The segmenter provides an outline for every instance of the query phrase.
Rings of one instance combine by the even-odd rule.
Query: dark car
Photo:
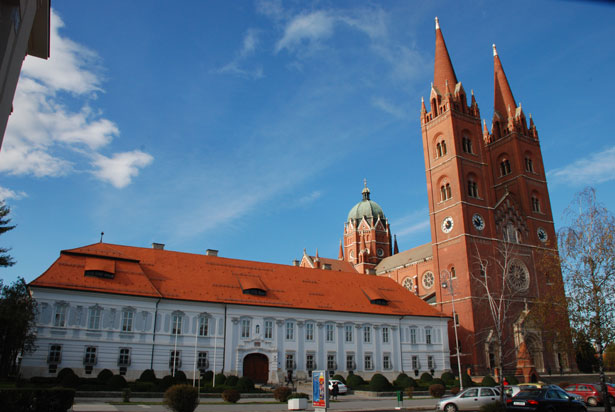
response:
[[[602,403],[602,397],[599,385],[588,384],[584,383],[580,383],[576,384],[570,384],[563,389],[568,392],[577,394],[583,397],[585,403],[590,406],[594,407]]]
[[[537,412],[541,411],[550,412],[587,412],[585,405],[581,402],[565,394],[565,392],[551,388],[541,388],[532,390],[522,391],[512,398],[508,399],[506,408],[507,412]]]

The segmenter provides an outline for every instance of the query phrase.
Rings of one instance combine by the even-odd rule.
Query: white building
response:
[[[282,383],[289,369],[296,379],[307,378],[311,370],[323,368],[346,375],[350,370],[367,378],[379,372],[393,380],[402,371],[411,376],[432,370],[438,376],[449,369],[448,318],[391,279],[367,275],[223,258],[210,251],[204,255],[168,251],[160,244],[144,248],[99,243],[62,252],[48,270],[29,285],[39,307],[36,350],[22,358],[21,369],[23,376],[52,376],[67,366],[81,376],[95,376],[104,368],[136,380],[144,369],[154,369],[158,378],[181,369],[190,378],[195,371],[208,370],[252,378],[256,382]]]

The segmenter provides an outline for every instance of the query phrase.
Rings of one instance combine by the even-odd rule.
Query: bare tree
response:
[[[604,349],[615,340],[615,217],[603,206],[597,202],[594,188],[588,188],[577,195],[566,211],[567,225],[559,231],[559,262],[563,275],[567,296],[570,322],[573,331],[584,331],[596,349],[598,356],[598,365],[603,399],[609,399],[605,383],[604,364]],[[611,412],[611,402],[605,401],[605,411]]]

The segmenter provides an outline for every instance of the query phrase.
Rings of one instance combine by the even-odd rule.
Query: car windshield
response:
[[[527,391],[522,391],[518,393],[515,397],[515,399],[535,399],[540,398],[545,391],[546,390],[529,390]]]

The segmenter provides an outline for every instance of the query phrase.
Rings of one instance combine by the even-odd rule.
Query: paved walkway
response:
[[[163,405],[147,405],[148,402],[161,402],[163,399],[131,399],[132,402],[141,402],[145,404],[135,405],[112,405],[108,402],[120,402],[119,398],[104,399],[82,398],[76,398],[72,411],[79,412],[105,412],[109,411],[136,412],[166,412],[170,411]],[[245,412],[249,411],[262,412],[269,412],[288,411],[287,403],[276,403],[271,399],[242,399],[236,404],[220,404],[221,399],[203,398],[195,411],[200,412],[210,411],[221,412]],[[391,397],[383,398],[367,398],[354,395],[339,396],[338,401],[331,402],[328,410],[341,411],[395,411],[397,406],[397,400]],[[402,410],[409,410],[434,411],[436,400],[431,398],[404,400]],[[315,410],[308,401],[307,411]]]

